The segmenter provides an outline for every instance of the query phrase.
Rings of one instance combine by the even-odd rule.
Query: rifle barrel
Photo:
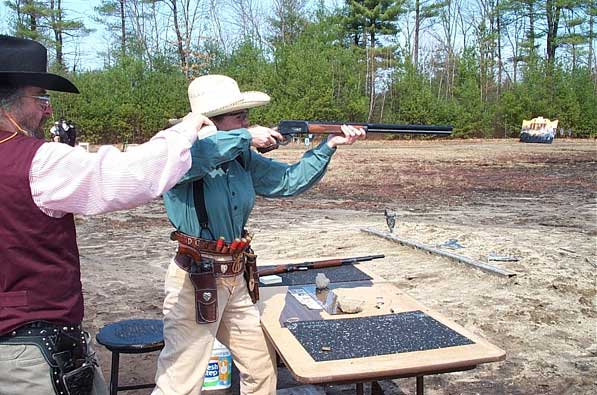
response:
[[[448,125],[420,125],[398,124],[379,124],[357,123],[345,123],[350,126],[361,127],[369,133],[411,134],[451,135],[453,127]],[[333,122],[315,122],[299,120],[286,120],[280,122],[278,126],[278,131],[283,135],[312,133],[310,134],[336,133],[340,132],[340,128],[343,123]]]
[[[375,255],[357,257],[353,257],[340,260],[342,264],[358,263],[359,262],[368,261],[376,259],[381,259],[385,258],[385,254],[379,254]]]
[[[427,134],[450,135],[453,129],[452,126],[436,125],[397,125],[391,124],[368,124],[366,130],[369,133],[395,133],[400,134],[404,133],[411,134]]]

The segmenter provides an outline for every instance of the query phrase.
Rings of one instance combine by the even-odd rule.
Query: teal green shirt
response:
[[[267,197],[287,197],[294,196],[308,189],[321,179],[335,150],[331,148],[324,142],[317,147],[306,152],[299,162],[291,165],[272,160],[250,149],[251,135],[245,128],[226,132],[219,132],[205,139],[197,140],[191,149],[192,161],[191,169],[183,177],[176,186],[164,194],[164,203],[170,221],[177,230],[189,235],[206,239],[218,238],[223,235],[228,243],[240,237],[254,205],[256,195]],[[211,233],[204,231],[200,234],[200,227],[194,204],[193,180],[203,179],[205,201]],[[240,154],[241,160],[235,160]]]

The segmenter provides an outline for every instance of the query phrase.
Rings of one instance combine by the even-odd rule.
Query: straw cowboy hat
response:
[[[30,85],[50,90],[64,92],[79,93],[78,89],[68,80],[58,75],[47,72],[47,49],[41,44],[32,40],[3,35],[0,35],[0,86],[4,85],[15,86],[26,86]]]
[[[262,92],[253,91],[241,92],[236,81],[229,77],[222,75],[204,75],[193,80],[188,87],[188,94],[192,111],[197,112],[209,117],[265,105],[270,101],[270,96]]]

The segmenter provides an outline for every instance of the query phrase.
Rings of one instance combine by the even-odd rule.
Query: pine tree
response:
[[[67,12],[62,5],[62,0],[49,0],[45,1],[25,0],[21,1],[17,0],[12,0],[5,3],[14,14],[14,34],[19,37],[29,38],[43,43],[49,48],[54,50],[55,54],[56,70],[66,71],[65,50],[65,41],[69,39],[72,40],[88,33],[89,31],[82,22],[72,19],[67,18]]]
[[[414,5],[415,19],[415,23],[413,43],[413,63],[416,69],[418,68],[419,58],[419,54],[420,34],[423,29],[425,21],[429,20],[431,21],[439,15],[439,10],[447,6],[448,2],[447,0],[426,0],[428,1],[415,0]]]
[[[104,25],[109,32],[115,34],[120,44],[120,53],[122,57],[126,53],[127,41],[127,28],[126,23],[125,0],[102,0],[101,5],[94,8],[98,15],[95,19],[95,21]]]
[[[306,17],[304,16],[306,0],[273,0],[273,9],[274,17],[269,19],[272,31],[270,40],[274,46],[279,45],[286,45],[295,42],[299,36],[304,30],[307,23]]]
[[[347,0],[347,7],[344,25],[347,32],[352,38],[353,44],[365,49],[367,66],[366,87],[369,97],[369,110],[368,121],[370,121],[375,110],[376,88],[376,75],[380,61],[387,62],[392,55],[387,55],[392,52],[384,49],[380,39],[384,37],[394,37],[399,31],[397,24],[397,20],[400,15],[406,12],[404,0]]]

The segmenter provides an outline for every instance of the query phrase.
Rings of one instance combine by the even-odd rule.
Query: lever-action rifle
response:
[[[278,148],[279,145],[287,145],[291,136],[299,134],[341,134],[341,127],[344,123],[330,122],[313,122],[301,120],[283,120],[278,125],[278,132],[285,137],[285,140],[276,144],[266,147],[257,149],[262,153]],[[453,126],[423,125],[395,124],[351,123],[345,123],[345,124],[364,129],[368,133],[408,134],[425,135],[437,135],[446,136],[452,134]]]
[[[268,267],[264,267],[258,270],[258,276],[262,276],[278,274],[297,271],[301,271],[313,269],[318,269],[322,268],[339,266],[358,263],[361,262],[384,258],[386,255],[381,254],[377,255],[363,256],[358,257],[342,258],[330,259],[305,262],[294,264],[279,265]]]

